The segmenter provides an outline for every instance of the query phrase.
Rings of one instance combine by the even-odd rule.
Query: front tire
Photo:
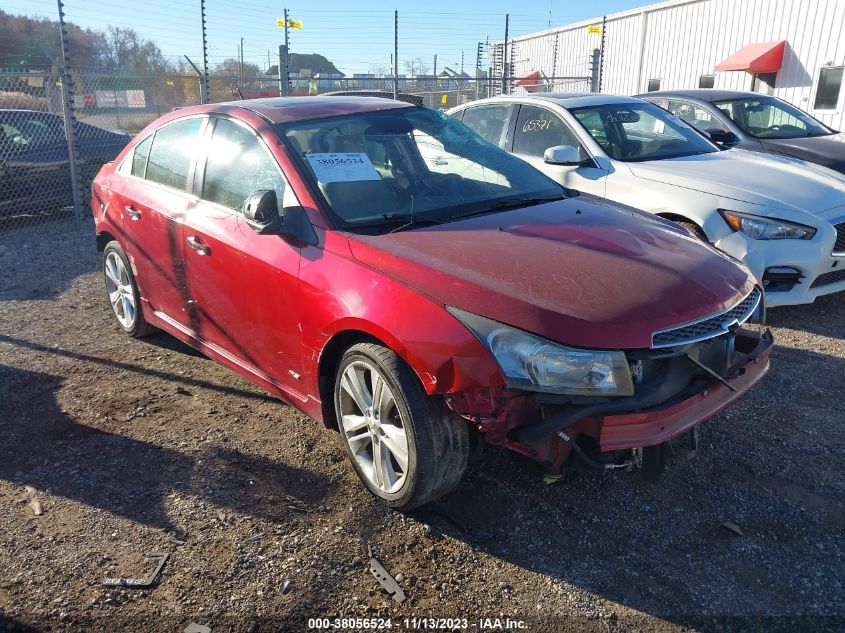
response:
[[[334,392],[335,409],[343,444],[357,475],[374,496],[390,507],[407,510],[423,505],[451,491],[461,479],[466,469],[469,455],[469,438],[467,424],[451,413],[442,401],[428,396],[411,368],[389,348],[373,343],[360,343],[350,347],[343,356],[336,373]]]
[[[103,260],[103,269],[107,296],[114,315],[120,327],[127,334],[135,338],[141,338],[154,332],[155,328],[146,322],[142,311],[140,294],[128,258],[120,245],[116,240],[112,240],[105,246]]]

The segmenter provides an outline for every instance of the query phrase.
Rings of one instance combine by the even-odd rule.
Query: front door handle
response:
[[[188,245],[193,249],[200,255],[204,256],[209,255],[211,251],[209,247],[203,244],[198,237],[194,236],[189,236],[187,240]]]
[[[141,211],[134,208],[133,206],[129,205],[130,206],[125,206],[125,210],[128,215],[132,221],[137,221],[141,219]]]

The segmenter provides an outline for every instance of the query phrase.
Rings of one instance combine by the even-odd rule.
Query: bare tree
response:
[[[145,74],[159,73],[171,71],[172,67],[160,49],[153,41],[143,38],[134,29],[109,26],[103,38],[101,56],[107,69],[112,72],[136,73]]]
[[[215,66],[213,70],[213,74],[224,76],[238,77],[238,76],[251,78],[259,76],[260,70],[259,65],[249,62],[243,62],[243,64],[238,60],[234,58],[227,58]]]
[[[411,77],[415,77],[419,75],[425,75],[429,73],[429,67],[426,61],[422,57],[417,57],[410,60],[405,60],[404,65],[406,70]]]

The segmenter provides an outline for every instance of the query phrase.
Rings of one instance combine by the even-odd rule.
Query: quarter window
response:
[[[843,72],[845,68],[841,67],[833,68],[829,67],[820,69],[819,79],[819,83],[816,94],[814,105],[814,110],[833,110],[837,109],[843,78]]]
[[[133,151],[131,167],[131,175],[141,178],[145,177],[146,166],[151,144],[152,134],[140,142]]]
[[[509,105],[492,105],[473,107],[465,110],[462,122],[476,132],[486,140],[494,144],[498,145],[507,122],[510,109]]]
[[[192,118],[175,122],[159,129],[155,134],[146,167],[145,179],[180,190],[185,190],[187,186],[187,178],[192,156],[203,120],[199,118]]]
[[[202,198],[234,210],[240,210],[247,197],[258,190],[275,190],[279,206],[283,202],[285,183],[275,159],[270,155],[256,134],[246,127],[225,119],[217,119],[208,151],[203,183]]]
[[[579,143],[573,132],[569,128],[557,115],[543,108],[529,105],[521,105],[514,134],[513,153],[518,154],[539,157],[543,157],[545,150],[551,147],[565,145],[579,148]]]

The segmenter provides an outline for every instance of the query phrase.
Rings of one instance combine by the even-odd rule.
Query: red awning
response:
[[[515,81],[513,85],[522,87],[531,86],[535,86],[539,85],[541,77],[540,71],[535,71],[522,78]]]
[[[786,40],[772,42],[760,43],[747,45],[715,66],[715,71],[745,71],[752,74],[775,72],[781,69]]]

